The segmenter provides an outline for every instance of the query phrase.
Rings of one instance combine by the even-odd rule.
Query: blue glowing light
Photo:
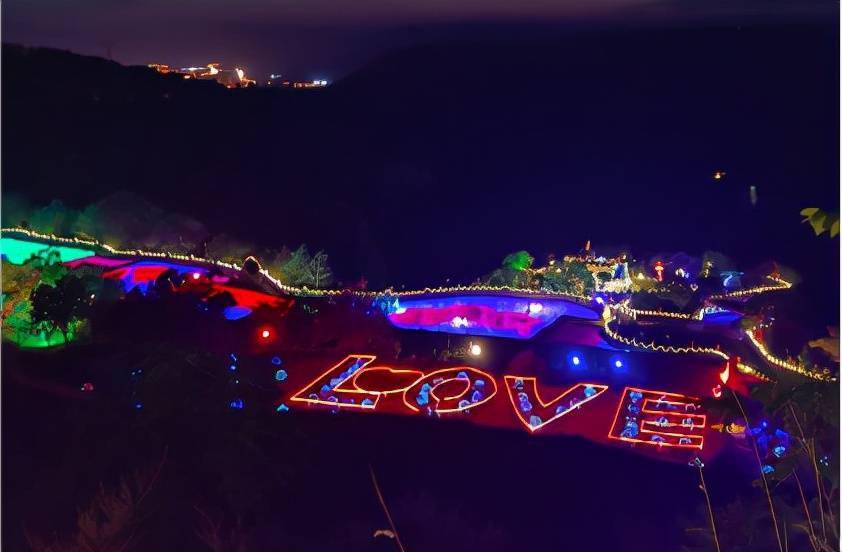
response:
[[[290,410],[288,406],[286,404],[282,403],[276,408],[277,413],[278,412],[287,412]]]
[[[773,448],[773,453],[776,457],[780,458],[786,451],[786,447],[782,446],[783,445],[779,445]]]
[[[252,309],[247,307],[239,306],[230,306],[223,309],[223,315],[225,319],[230,320],[238,320],[244,318],[248,316],[252,313]]]
[[[620,359],[616,359],[614,362],[614,366],[617,368],[621,368],[623,367],[623,363]]]
[[[587,365],[586,358],[578,351],[572,351],[567,354],[566,360],[569,367],[574,370],[587,370]]]
[[[237,370],[237,366],[235,364],[231,364],[229,367],[229,370],[232,371],[232,372]]]
[[[243,409],[244,407],[244,402],[243,400],[238,398],[233,400],[229,403],[229,407],[233,409]]]
[[[625,425],[623,430],[621,433],[621,437],[630,438],[636,438],[639,433],[639,427],[636,422],[632,420],[628,420]]]
[[[273,365],[279,366],[283,363],[280,357],[276,356],[273,357],[272,357],[271,361]]]
[[[542,424],[542,420],[539,416],[535,415],[531,415],[529,421],[530,426],[535,427],[539,426]]]
[[[143,408],[143,407],[142,403],[138,402],[134,404],[135,409],[139,410]]]
[[[761,468],[763,474],[768,474],[772,472],[774,472],[774,468],[770,465],[766,464],[763,464]]]
[[[287,379],[288,375],[286,371],[282,369],[280,369],[276,371],[275,375],[275,379],[278,381],[283,381]]]

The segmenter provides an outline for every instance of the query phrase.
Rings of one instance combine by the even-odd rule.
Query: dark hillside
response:
[[[88,202],[121,187],[141,191],[154,202],[193,215],[213,228],[260,242],[307,243],[330,250],[339,273],[349,280],[365,274],[373,286],[437,284],[448,277],[466,282],[494,267],[506,252],[525,247],[537,255],[576,248],[588,238],[598,246],[627,244],[642,255],[659,250],[723,251],[747,266],[773,258],[797,268],[813,283],[826,278],[825,267],[839,265],[836,242],[815,238],[798,220],[801,207],[838,204],[838,35],[831,26],[796,25],[662,31],[604,31],[530,40],[521,39],[434,44],[392,53],[324,91],[235,90],[161,77],[144,68],[131,68],[61,52],[3,48],[4,194],[22,193],[39,202],[58,197],[73,205]],[[831,303],[818,288],[809,299],[820,310]],[[723,182],[713,182],[711,172],[722,169],[729,173]],[[751,185],[757,187],[757,206],[748,201]]]

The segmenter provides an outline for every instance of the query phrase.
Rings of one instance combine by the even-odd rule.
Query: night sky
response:
[[[295,0],[192,0],[175,2],[168,0],[7,0],[3,6],[3,41],[33,46],[47,46],[110,58],[125,64],[166,63],[175,66],[199,65],[212,61],[241,66],[254,77],[276,72],[300,79],[322,78],[335,80],[391,49],[456,37],[537,35],[584,27],[628,25],[653,25],[658,27],[695,26],[717,23],[750,24],[760,21],[835,20],[838,14],[835,2],[809,0],[783,1],[591,0],[483,0],[438,0],[421,2],[377,0],[315,0],[303,2]]]

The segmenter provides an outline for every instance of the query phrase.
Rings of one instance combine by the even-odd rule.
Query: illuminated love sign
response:
[[[596,414],[611,403],[596,408],[590,406],[599,402],[609,389],[608,385],[593,383],[577,383],[546,396],[547,390],[542,391],[536,378],[531,376],[506,375],[499,379],[478,368],[466,366],[448,367],[427,372],[411,369],[400,369],[374,364],[376,357],[371,355],[349,355],[317,377],[291,396],[289,401],[342,410],[373,411],[440,416],[462,414],[479,421],[477,416],[488,409],[488,416],[499,420],[500,414],[510,420],[512,413],[520,426],[533,433],[552,427],[574,412],[582,412],[584,423],[602,423],[601,435],[611,440],[656,446],[660,448],[702,449],[704,444],[703,434],[707,421],[697,399],[680,394],[628,387],[620,393],[611,419]]]

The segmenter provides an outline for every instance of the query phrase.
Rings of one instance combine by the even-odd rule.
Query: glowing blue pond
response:
[[[586,320],[596,320],[600,318],[596,310],[565,299],[551,298],[529,298],[499,295],[471,295],[459,296],[398,299],[387,306],[386,313],[390,323],[399,328],[441,332],[457,334],[529,339],[562,316]]]

